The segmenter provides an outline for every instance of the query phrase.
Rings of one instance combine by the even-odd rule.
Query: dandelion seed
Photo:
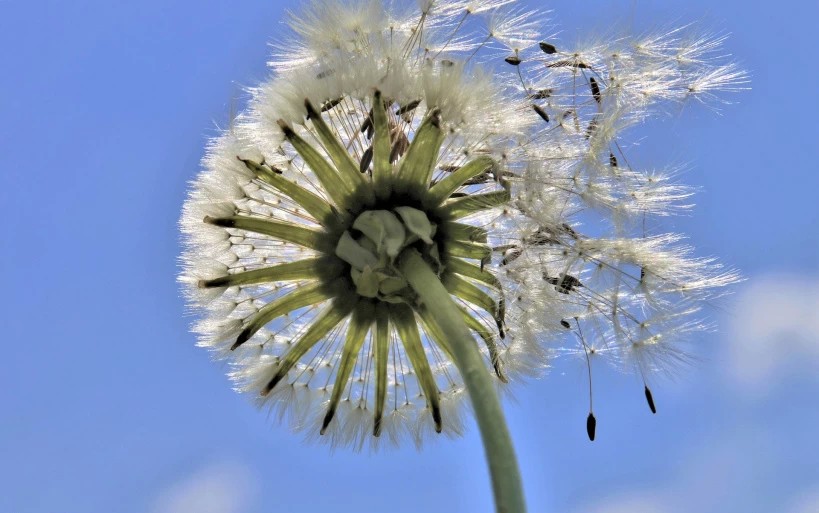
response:
[[[672,181],[674,173],[632,168],[620,148],[626,130],[668,102],[711,101],[717,92],[740,89],[746,78],[734,65],[709,58],[717,53],[722,37],[682,37],[682,30],[566,52],[545,41],[540,17],[509,9],[510,0],[420,2],[417,10],[389,10],[379,2],[317,2],[290,21],[295,36],[280,46],[271,63],[273,78],[255,88],[250,106],[208,149],[202,173],[194,181],[180,221],[185,241],[181,278],[191,306],[203,315],[194,327],[200,344],[228,362],[235,385],[309,438],[359,448],[462,433],[466,386],[455,362],[455,349],[405,270],[410,260],[429,269],[461,317],[486,372],[501,391],[522,376],[542,374],[554,356],[594,357],[641,372],[668,371],[687,358],[676,342],[705,326],[696,319],[701,303],[738,278],[711,259],[695,258],[677,235],[646,235],[641,220],[681,209],[691,192]],[[485,19],[488,35],[483,39],[470,37],[472,20]],[[587,360],[590,384],[589,439],[595,438],[596,420],[591,410],[591,363]],[[604,221],[595,226],[582,212],[593,212]],[[647,385],[645,396],[652,412],[657,411]]]

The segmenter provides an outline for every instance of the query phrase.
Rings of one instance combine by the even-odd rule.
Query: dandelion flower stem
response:
[[[449,340],[455,362],[465,383],[471,399],[481,434],[488,462],[496,505],[497,513],[525,513],[525,506],[521,481],[516,457],[510,436],[495,388],[474,340],[464,322],[462,314],[438,277],[416,250],[405,250],[398,263],[399,269],[417,295],[440,332]]]

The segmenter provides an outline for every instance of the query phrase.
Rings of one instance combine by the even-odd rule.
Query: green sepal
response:
[[[334,252],[334,246],[326,232],[289,223],[279,221],[237,215],[232,217],[222,218],[215,218],[207,216],[203,219],[205,223],[227,228],[234,228],[269,236],[321,252],[330,253]]]
[[[276,371],[274,375],[261,391],[261,395],[267,395],[287,374],[298,361],[303,356],[317,343],[323,338],[351,312],[356,302],[349,296],[345,297],[338,297],[311,323],[307,329],[278,363]]]
[[[441,129],[440,109],[434,108],[429,111],[416,131],[413,139],[406,153],[402,158],[396,176],[396,189],[400,192],[409,194],[418,198],[422,198],[428,190],[434,168],[439,156],[439,151],[445,137]]]
[[[495,340],[488,328],[463,306],[459,305],[466,323],[468,327],[479,335],[486,345],[496,375],[502,382],[507,383],[508,381],[502,370],[499,354]]]
[[[340,275],[344,267],[336,258],[318,257],[280,264],[253,270],[234,273],[210,280],[201,280],[198,284],[200,288],[227,287],[242,285],[250,285],[264,283],[310,279],[326,280],[334,278]]]
[[[495,320],[502,338],[505,336],[504,329],[505,306],[503,301],[496,302],[495,300],[480,288],[454,274],[449,273],[444,275],[442,281],[445,288],[452,294],[472,304],[481,308],[491,315]]]
[[[249,339],[266,324],[282,316],[298,309],[325,301],[337,295],[344,281],[340,279],[329,283],[317,282],[299,287],[288,293],[271,301],[261,308],[249,320],[231,348],[233,350],[238,347]]]
[[[377,437],[380,436],[381,426],[381,422],[387,394],[387,372],[390,336],[389,323],[389,307],[383,303],[376,304],[376,327],[374,335],[375,351],[374,357],[376,378],[375,381],[375,407],[373,436]]]
[[[271,169],[266,165],[249,160],[240,158],[247,168],[251,170],[259,180],[269,185],[290,198],[312,216],[322,225],[330,229],[336,229],[340,227],[343,221],[339,218],[340,214],[326,200],[302,187],[296,183],[285,178]]]
[[[433,243],[432,238],[436,232],[435,228],[430,222],[427,216],[423,211],[407,206],[399,206],[394,209],[400,216],[407,230],[429,245]]]
[[[379,292],[383,295],[388,296],[399,292],[407,287],[407,283],[406,280],[400,277],[387,275],[383,273],[377,273],[379,276]]]
[[[441,218],[452,220],[458,219],[484,210],[505,205],[510,202],[511,196],[509,190],[504,189],[483,194],[477,194],[469,195],[453,199],[437,209],[436,212]]]
[[[421,319],[425,330],[434,343],[436,343],[446,355],[448,359],[454,362],[453,350],[445,336],[441,332],[438,325],[434,320],[431,313],[424,305],[416,306],[416,312]]]
[[[446,270],[473,279],[491,287],[499,291],[503,290],[501,283],[495,275],[475,265],[457,258],[451,258],[446,263]]]
[[[440,393],[423,347],[417,326],[415,315],[410,307],[403,305],[393,305],[390,309],[390,317],[397,330],[410,361],[415,371],[416,377],[430,408],[435,426],[435,430],[440,433],[442,429],[442,422],[440,408]]]
[[[347,328],[347,334],[335,380],[333,386],[330,402],[321,427],[320,434],[325,434],[327,428],[334,416],[339,401],[349,379],[374,318],[375,310],[373,303],[367,300],[363,300],[358,302],[352,314],[350,322]]]
[[[487,243],[488,238],[488,233],[486,229],[480,227],[462,223],[448,221],[441,224],[439,229],[447,238],[467,242]]]
[[[323,156],[306,141],[293,131],[284,121],[280,120],[279,124],[286,138],[302,158],[307,166],[313,171],[326,192],[340,210],[344,211],[355,204],[354,198],[355,192],[351,186],[342,179],[338,171],[329,163],[325,160]]]
[[[346,231],[342,233],[335,249],[335,255],[351,265],[355,269],[362,272],[366,267],[375,268],[378,266],[379,258],[360,244]]]
[[[482,244],[465,242],[457,240],[447,240],[444,245],[444,255],[447,257],[453,257],[466,258],[485,261],[491,258],[492,251],[490,247]]]
[[[464,165],[441,180],[431,187],[424,200],[424,204],[425,208],[434,208],[440,205],[454,192],[469,180],[491,169],[495,164],[491,158],[487,157],[479,157]]]
[[[378,297],[379,287],[379,278],[372,268],[368,266],[359,272],[355,269],[351,269],[351,276],[356,287],[356,292],[363,297],[374,298]]]
[[[308,116],[324,148],[336,167],[343,182],[358,195],[360,200],[371,204],[375,198],[372,188],[363,174],[359,171],[359,167],[352,159],[349,153],[325,122],[321,114],[312,105],[308,100],[304,100]]]
[[[354,229],[359,230],[376,244],[377,252],[380,253],[383,251],[392,259],[396,257],[404,245],[406,237],[406,232],[402,223],[392,212],[385,210],[368,210],[359,215],[352,225]]]

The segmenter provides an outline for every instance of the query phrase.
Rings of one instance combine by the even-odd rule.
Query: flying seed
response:
[[[511,64],[509,65],[517,66],[521,63],[521,59],[518,56],[514,55],[508,57],[504,59],[506,63]]]
[[[650,390],[646,384],[645,387],[645,396],[650,409],[653,414],[656,414],[656,409],[652,394]]]
[[[551,97],[553,90],[549,88],[547,89],[542,89],[529,94],[529,98],[537,100],[543,99]]]
[[[595,437],[596,427],[596,420],[592,412],[590,412],[587,418],[586,427],[588,436],[590,441],[594,441]]]
[[[545,228],[541,227],[535,232],[528,236],[524,238],[524,243],[535,245],[556,244],[560,242],[555,238],[553,236],[551,231]]]
[[[574,288],[578,288],[583,286],[581,282],[576,277],[569,275],[564,275],[560,278],[556,277],[549,277],[544,271],[543,275],[543,279],[555,286],[556,291],[565,294],[569,294]]]
[[[597,118],[595,118],[590,121],[585,134],[586,139],[589,139],[593,135],[597,128],[598,127],[598,123]]]
[[[532,107],[535,112],[546,122],[548,123],[549,121],[549,117],[547,113],[540,107],[537,105],[535,105],[533,103]]]
[[[572,67],[582,69],[589,69],[591,67],[581,61],[573,60],[562,60],[551,63],[545,65],[550,68],[567,67]]]
[[[540,42],[539,45],[540,49],[545,53],[550,55],[556,53],[557,51],[556,47],[554,45],[544,42]]]
[[[601,92],[598,84],[594,77],[590,77],[589,82],[590,80],[590,85],[593,97],[598,104],[600,104],[602,99],[601,96]]]
[[[570,325],[569,322],[564,319],[561,319],[560,322],[561,326],[562,326],[566,329],[570,329]]]
[[[515,247],[505,250],[503,258],[501,264],[503,265],[507,265],[517,259],[522,253],[522,249]]]
[[[568,234],[574,239],[578,240],[578,235],[576,231],[575,230],[571,228],[571,226],[564,222],[561,226],[564,231]]]

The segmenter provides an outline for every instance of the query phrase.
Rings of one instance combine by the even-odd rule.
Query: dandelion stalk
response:
[[[450,343],[456,364],[469,392],[488,462],[497,513],[521,513],[526,511],[521,478],[513,445],[495,389],[480,354],[457,306],[436,275],[417,251],[409,251],[403,256],[398,266],[438,328]]]

